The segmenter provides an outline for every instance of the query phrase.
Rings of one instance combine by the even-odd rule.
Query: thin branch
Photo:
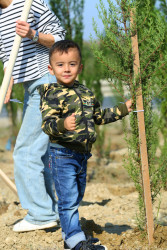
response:
[[[127,31],[126,18],[124,7],[122,2],[121,1],[121,6],[120,7],[122,11],[123,19],[124,29],[127,36]]]
[[[158,67],[158,69],[151,73],[142,79],[146,79],[147,77],[147,79],[152,75],[155,73],[165,65],[165,63],[162,64],[162,65]]]
[[[109,82],[109,84],[111,84],[120,95],[126,102],[127,98],[123,95],[122,94],[119,90],[114,84],[115,83]]]
[[[141,44],[148,38],[150,38],[150,35],[147,36],[142,39],[144,40],[139,41],[139,44]],[[145,51],[141,51],[145,53],[146,49]],[[142,54],[143,54],[143,53],[142,52]]]
[[[118,51],[115,49],[111,47],[106,43],[105,42],[102,38],[101,41],[105,47],[106,47],[114,51],[114,52],[118,52],[123,59],[124,57],[121,52],[123,51],[119,51],[118,49]],[[119,50],[119,47],[118,48]],[[121,49],[120,48],[120,50],[121,50]]]
[[[141,75],[145,72],[150,63],[151,63],[152,59],[150,59],[145,67],[141,73]],[[161,43],[151,54],[148,58],[149,58],[157,52],[161,45]]]
[[[123,36],[123,35],[118,32],[120,31],[115,32],[111,27],[111,25],[108,29],[113,33],[118,36],[122,38],[125,38],[125,36]],[[117,28],[121,31],[126,31],[122,28]],[[128,30],[130,30],[129,28]],[[127,37],[127,34],[126,35]]]
[[[119,47],[119,46],[114,40],[110,39],[111,43],[112,43],[116,46],[118,50],[122,51],[121,47]],[[104,44],[104,41],[101,37],[101,40]],[[110,48],[109,45],[108,48]]]
[[[148,101],[144,104],[148,105],[155,96],[157,96],[155,97],[159,96],[162,91],[166,88],[167,88],[167,84],[165,87],[164,85],[161,89],[160,87],[160,90],[153,95],[152,95],[150,99],[148,99]]]
[[[140,26],[140,30],[141,28],[145,23],[147,19],[147,18],[146,16],[143,22]]]
[[[124,76],[128,78],[131,76],[129,75],[122,74],[122,73],[117,71],[113,69],[107,65],[105,65],[107,64],[98,57],[97,58],[98,60],[102,62],[102,64],[103,64],[110,70],[114,73],[120,75]],[[122,78],[121,80],[123,80]]]

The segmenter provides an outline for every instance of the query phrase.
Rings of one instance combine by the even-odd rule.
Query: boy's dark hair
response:
[[[51,65],[51,57],[54,52],[60,52],[64,53],[64,52],[68,53],[68,50],[71,48],[75,48],[79,51],[78,52],[81,60],[82,58],[81,51],[79,46],[78,45],[78,44],[73,41],[69,40],[61,40],[57,42],[53,44],[54,45],[50,48],[49,55],[49,62]]]

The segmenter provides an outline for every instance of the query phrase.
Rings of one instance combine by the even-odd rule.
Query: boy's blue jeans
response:
[[[58,207],[60,219],[62,230],[62,236],[65,241],[70,248],[73,248],[81,241],[87,240],[86,239],[85,235],[81,228],[79,220],[79,215],[78,211],[79,203],[82,199],[84,195],[86,184],[87,161],[91,154],[83,154],[77,153],[69,149],[65,148],[57,148],[50,146],[50,164],[52,169],[55,185],[56,191],[58,198]]]
[[[20,201],[23,208],[29,210],[25,218],[29,223],[41,225],[58,219],[58,213],[57,202],[55,198],[54,191],[56,189],[53,189],[54,185],[53,179],[51,175],[51,169],[49,169],[49,155],[48,153],[49,139],[47,135],[41,130],[42,118],[41,113],[39,108],[40,106],[40,96],[36,87],[42,84],[47,83],[55,82],[57,78],[54,78],[49,74],[45,74],[42,78],[24,83],[25,93],[24,99],[23,118],[22,124],[17,138],[15,147],[14,152],[14,167],[15,181]]]

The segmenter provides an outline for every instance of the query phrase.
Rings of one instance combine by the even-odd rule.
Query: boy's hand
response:
[[[76,121],[75,114],[74,112],[71,116],[67,117],[64,121],[64,126],[66,130],[71,131],[75,130],[76,128],[76,124],[75,123]]]
[[[132,104],[132,100],[131,99],[129,100],[125,103],[127,107],[129,113],[130,112],[133,110],[131,108]]]

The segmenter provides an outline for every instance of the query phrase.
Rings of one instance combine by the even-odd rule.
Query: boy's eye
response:
[[[61,64],[58,64],[56,65],[60,67],[64,65],[60,63]]]
[[[76,63],[72,63],[69,65],[74,66],[76,65]]]

